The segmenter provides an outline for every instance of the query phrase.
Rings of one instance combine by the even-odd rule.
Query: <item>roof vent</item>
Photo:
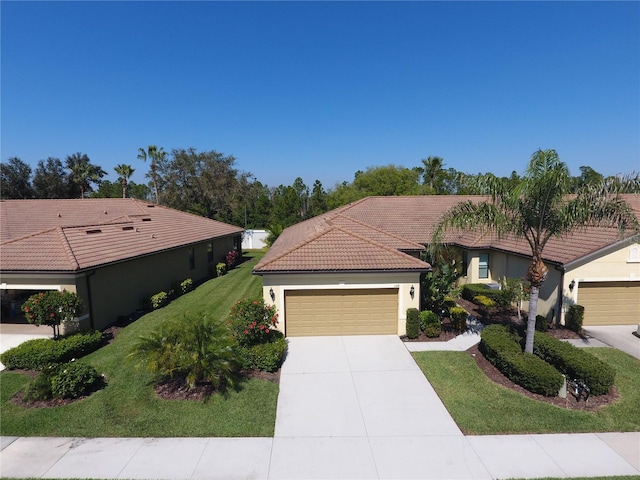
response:
[[[155,205],[153,204],[147,204],[147,208],[155,208]]]
[[[102,232],[102,230],[100,229],[95,229],[91,230],[87,230],[86,233],[89,234],[97,234]]]
[[[59,212],[57,216],[59,218],[61,218],[61,214]]]
[[[151,218],[142,218],[142,221],[145,222],[150,222],[151,220]]]
[[[105,215],[109,213],[105,210],[104,213]]]
[[[122,227],[122,230],[125,231],[129,231],[134,230],[134,227],[132,226],[126,226]]]

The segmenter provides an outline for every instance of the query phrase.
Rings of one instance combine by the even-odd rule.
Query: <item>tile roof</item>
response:
[[[430,242],[434,227],[445,212],[458,203],[469,200],[477,203],[487,198],[480,196],[398,196],[394,197],[368,197],[287,228],[253,270],[259,274],[275,271],[324,271],[330,263],[332,268],[338,270],[366,270],[389,269],[389,249],[408,251],[417,250]],[[562,238],[552,238],[545,247],[544,260],[558,264],[565,264],[600,250],[621,240],[616,230],[612,228],[586,228]],[[500,250],[524,256],[531,256],[528,242],[510,237],[502,238],[470,232],[451,232],[445,241],[467,248]],[[640,219],[640,195],[624,195],[625,199],[632,207]],[[340,264],[323,258],[317,252],[342,259],[349,268],[341,268]],[[368,250],[366,255],[357,255],[359,248],[371,249],[371,244],[388,247],[374,251]],[[340,238],[334,231],[332,235],[322,235],[337,228],[342,232]],[[338,238],[346,242],[340,243]]]
[[[0,201],[0,270],[5,271],[77,271],[200,242],[219,237],[242,233],[242,228],[134,199],[78,199],[74,200],[10,200]]]

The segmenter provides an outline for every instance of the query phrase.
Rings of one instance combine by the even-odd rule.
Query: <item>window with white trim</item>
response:
[[[489,278],[489,253],[479,253],[479,262],[478,277],[481,279],[485,279]]]

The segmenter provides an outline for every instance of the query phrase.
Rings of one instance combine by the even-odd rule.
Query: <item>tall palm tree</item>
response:
[[[69,179],[71,183],[80,189],[81,198],[85,198],[85,193],[91,191],[92,191],[92,183],[100,184],[102,177],[107,174],[101,167],[91,164],[89,157],[85,154],[79,152],[66,157],[66,166],[70,171]]]
[[[130,165],[124,164],[118,164],[114,169],[119,176],[122,186],[122,198],[126,198],[126,194],[128,179],[131,177],[135,170]]]
[[[426,159],[422,159],[424,167],[424,183],[428,183],[430,191],[433,191],[434,186],[434,182],[437,177],[441,172],[444,165],[443,159],[439,157],[432,157],[430,156]]]
[[[616,226],[621,233],[628,229],[640,232],[640,224],[629,204],[622,199],[616,191],[611,191],[605,183],[596,186],[588,185],[576,192],[576,195],[568,196],[572,186],[571,178],[566,164],[561,162],[555,150],[539,150],[533,154],[521,182],[513,189],[505,188],[504,182],[492,181],[487,185],[490,199],[476,203],[469,201],[459,203],[446,212],[434,230],[432,241],[432,249],[442,244],[446,232],[452,230],[471,230],[496,234],[499,238],[506,235],[526,239],[531,249],[532,259],[525,277],[531,284],[525,350],[532,353],[539,291],[549,271],[542,260],[544,247],[551,237],[566,237],[576,230],[588,226]],[[490,180],[496,177],[483,177]]]
[[[157,180],[158,180],[158,176],[157,172],[158,164],[164,160],[166,156],[166,153],[162,147],[159,148],[155,145],[149,145],[146,152],[144,148],[139,148],[137,158],[145,162],[149,158],[151,171],[149,176],[151,177],[154,188],[154,194],[156,203],[159,203]]]

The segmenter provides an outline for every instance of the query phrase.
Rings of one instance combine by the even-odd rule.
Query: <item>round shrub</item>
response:
[[[51,391],[54,398],[77,398],[91,392],[100,381],[101,377],[93,366],[80,362],[70,362],[59,366],[56,372],[51,379]]]
[[[427,310],[420,312],[420,324],[421,328],[427,337],[432,338],[436,338],[440,336],[441,332],[441,322],[439,316],[434,312]]]
[[[262,298],[258,299],[247,299],[237,302],[231,309],[228,322],[235,337],[240,345],[254,345],[269,342],[271,338],[276,335],[276,329],[278,322],[278,315],[275,305],[267,305]]]
[[[584,306],[580,305],[571,305],[568,310],[565,323],[567,328],[577,333],[579,333],[582,329],[584,314]]]

